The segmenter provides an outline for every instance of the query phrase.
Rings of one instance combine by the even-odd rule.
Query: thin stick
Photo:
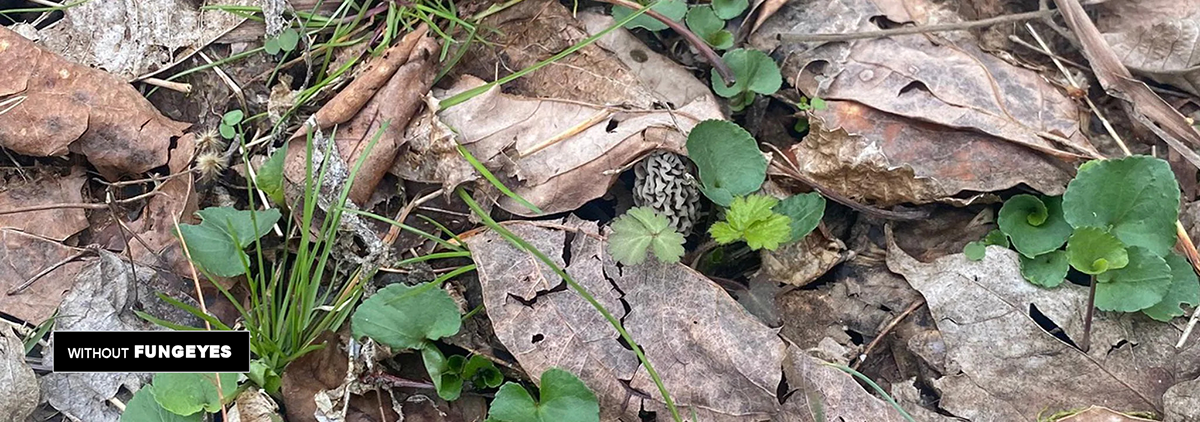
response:
[[[106,209],[109,204],[105,203],[62,203],[58,204],[49,204],[32,206],[5,210],[0,210],[0,215],[4,215],[40,211],[54,209]],[[113,203],[127,203],[142,200],[162,193],[155,190],[137,196],[125,199],[113,201]]]
[[[397,216],[394,220],[402,224],[416,207],[444,193],[444,188],[440,188],[431,193],[415,199],[404,206]],[[384,247],[390,247],[395,241],[401,230],[400,226],[392,225],[382,241]]]
[[[909,315],[925,304],[924,299],[918,299],[904,311],[885,326],[867,346],[864,351],[860,354],[858,361],[851,368],[857,370],[860,365],[864,362],[870,353],[885,336],[896,326]]]
[[[1095,306],[1094,301],[1097,283],[1096,278],[1093,274],[1090,279],[1089,295],[1086,303],[1087,307],[1085,318],[1084,332],[1083,337],[1079,345],[1081,350],[1086,353],[1090,347],[1090,333],[1094,315]]]
[[[90,253],[94,253],[97,251],[89,248],[81,250],[76,253],[53,264],[39,272],[22,283],[6,292],[7,296],[15,295],[29,287],[38,280],[51,272],[68,263],[84,256]]]
[[[906,27],[875,31],[847,33],[817,34],[783,33],[776,36],[780,41],[791,42],[827,42],[877,38],[899,35],[921,34],[936,32],[957,31],[1051,17],[1059,12],[1056,10],[1040,10],[1036,11],[1009,15],[1004,15],[986,19],[956,23]]]
[[[732,71],[710,46],[705,41],[681,24],[649,8],[643,13],[658,20],[680,35],[708,61],[724,80],[728,84],[735,84],[735,78]],[[636,11],[642,9],[644,6],[629,0],[599,0],[603,2],[627,8]]]
[[[166,89],[187,94],[191,93],[192,89],[192,84],[168,81],[157,78],[147,78],[140,81],[140,82],[155,86],[161,87]]]
[[[1189,235],[1181,223],[1177,219],[1176,226],[1177,237],[1179,238],[1185,254],[1192,265],[1194,271],[1200,270],[1200,256]],[[1181,336],[1176,345],[1177,349],[1183,347],[1200,319],[1200,309],[1195,309],[1192,314]]]
[[[193,283],[196,295],[196,299],[199,303],[200,309],[204,314],[212,316],[207,309],[206,305],[199,282],[199,278],[192,260],[188,246],[185,240],[180,236],[179,242],[187,260],[188,266],[193,279]],[[215,387],[218,394],[219,403],[225,403],[221,384],[220,373],[213,373],[214,377]],[[179,229],[179,223],[175,215],[172,212],[172,217],[173,223],[176,233],[181,233]],[[228,416],[224,404],[221,404],[221,410],[222,420],[228,420]],[[212,331],[211,325],[207,319],[201,318],[204,322],[206,331]]]

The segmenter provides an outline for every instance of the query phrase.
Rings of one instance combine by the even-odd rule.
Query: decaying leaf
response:
[[[0,145],[21,154],[36,156],[63,156],[69,151],[83,154],[110,181],[123,173],[138,174],[167,163],[169,145],[189,124],[170,120],[162,115],[139,93],[121,79],[109,73],[72,63],[46,50],[6,28],[0,28],[0,98],[24,98],[16,107],[0,116]]]
[[[33,324],[39,324],[54,314],[64,296],[75,285],[76,276],[85,265],[82,261],[69,262],[46,274],[17,294],[8,296],[6,293],[53,265],[77,254],[78,249],[32,235],[9,229],[0,229],[0,261],[3,265],[0,275],[0,312],[16,317]]]
[[[82,189],[86,181],[82,168],[73,168],[71,173],[61,176],[50,173],[44,173],[34,180],[29,181],[11,180],[0,187],[0,210],[9,210],[40,205],[48,205],[83,202]],[[31,234],[55,240],[61,241],[87,228],[88,224],[84,210],[76,208],[59,208],[15,214],[0,215],[0,227],[12,228]]]
[[[31,368],[25,361],[24,348],[20,337],[9,326],[0,326],[0,398],[0,415],[4,415],[8,420],[17,421],[26,420],[38,405],[40,394],[36,376]]]
[[[845,252],[845,246],[841,240],[836,238],[830,238],[823,232],[819,230],[810,233],[800,240],[794,243],[787,244],[776,250],[764,250],[760,252],[762,259],[762,266],[760,271],[771,280],[785,283],[795,286],[803,286],[813,281],[847,258]]]
[[[784,405],[785,413],[781,414],[778,420],[803,422],[840,421],[857,421],[898,422],[906,420],[888,404],[867,392],[848,375],[840,370],[823,364],[823,362],[804,353],[802,349],[793,344],[788,346],[787,353],[784,363],[785,373],[792,389],[791,396]]]
[[[1200,420],[1200,378],[1180,383],[1170,388],[1164,396],[1165,415],[1164,422],[1183,422],[1195,420]]]
[[[1048,194],[1061,193],[1071,173],[1062,161],[1095,153],[1079,130],[1077,106],[1035,72],[1011,65],[967,43],[934,44],[922,35],[900,36],[832,43],[796,43],[776,40],[782,33],[831,33],[879,30],[869,19],[885,13],[871,1],[859,0],[826,4],[790,2],[766,22],[751,41],[761,48],[777,47],[775,55],[782,58],[783,74],[806,95],[827,99],[828,108],[810,121],[814,131],[792,150],[802,171],[842,193],[886,205],[904,202],[925,203],[942,200],[964,191],[996,191],[1024,183]]]
[[[1196,54],[1200,49],[1200,4],[1193,2],[1181,2],[1172,0],[1107,1],[1098,7],[1096,25],[1102,33],[1105,40],[1129,70],[1149,77],[1161,83],[1174,85],[1195,95],[1200,95],[1200,57]]]
[[[891,242],[888,255],[888,267],[904,276],[924,297],[934,317],[945,347],[945,375],[930,382],[942,395],[938,406],[954,415],[972,420],[1028,420],[1041,412],[1067,410],[1094,404],[1122,410],[1163,411],[1163,393],[1186,375],[1200,370],[1187,349],[1178,352],[1173,346],[1179,331],[1137,315],[1099,313],[1093,326],[1091,350],[1086,353],[1046,332],[1033,317],[1039,314],[1061,329],[1067,341],[1081,338],[1087,288],[1066,283],[1056,289],[1044,289],[1025,281],[1020,274],[1015,251],[989,245],[985,259],[972,263],[960,254],[942,257],[930,263],[920,263]]]
[[[1061,419],[1058,419],[1054,422],[1150,422],[1154,420],[1148,419],[1126,415],[1108,408],[1096,406],[1092,406],[1080,412]]]

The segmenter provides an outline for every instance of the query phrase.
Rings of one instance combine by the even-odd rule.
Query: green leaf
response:
[[[774,94],[782,86],[782,77],[778,67],[772,58],[759,50],[735,49],[725,53],[722,58],[733,71],[736,82],[731,86],[727,86],[717,71],[712,73],[712,83],[714,91],[719,95],[726,98],[730,98],[747,93],[754,92],[765,95]]]
[[[276,394],[280,391],[281,383],[281,377],[270,367],[260,359],[255,359],[250,362],[250,371],[246,375],[251,381],[272,395]]]
[[[220,393],[217,389],[217,374],[211,373],[156,373],[154,377],[152,383],[148,388],[160,406],[169,411],[176,414],[186,416],[202,411],[210,413],[219,411],[223,402],[228,402],[232,400],[236,391],[238,373],[220,373]]]
[[[825,208],[825,199],[817,192],[794,195],[781,201],[774,209],[778,213],[791,218],[791,236],[789,242],[795,242],[800,240],[817,227],[823,216]]]
[[[1167,292],[1161,301],[1150,307],[1142,310],[1145,314],[1158,321],[1167,322],[1176,317],[1182,316],[1186,313],[1180,306],[1184,303],[1194,307],[1200,305],[1200,285],[1196,274],[1192,267],[1186,259],[1173,252],[1164,258],[1171,270],[1171,283]]]
[[[670,263],[679,262],[684,252],[684,237],[672,228],[668,219],[656,213],[650,207],[637,207],[631,209],[621,216],[615,219],[611,225],[612,231],[608,238],[608,248],[614,259],[625,265],[636,265],[645,261],[648,250],[652,250],[656,258],[661,262]]]
[[[210,274],[223,277],[232,277],[244,273],[243,259],[249,259],[243,249],[268,232],[270,228],[280,217],[280,212],[275,209],[259,211],[239,210],[229,207],[210,207],[196,213],[202,220],[199,225],[179,225],[179,233],[186,243],[193,262]]]
[[[1066,251],[1057,250],[1031,258],[1019,254],[1020,269],[1021,273],[1026,280],[1033,284],[1048,288],[1055,288],[1063,282],[1070,268]]]
[[[227,125],[224,122],[219,125],[219,132],[223,138],[228,139],[233,139],[236,134],[236,130],[233,126]]]
[[[689,10],[686,16],[685,21],[689,29],[704,40],[715,49],[726,49],[732,46],[733,42],[733,37],[731,33],[725,29],[725,21],[717,17],[711,6],[698,6]]]
[[[1094,302],[1097,309],[1109,311],[1133,312],[1151,307],[1163,300],[1172,283],[1171,270],[1164,259],[1141,247],[1129,247],[1128,252],[1128,265],[1121,269],[1114,270],[1098,275]]]
[[[706,120],[695,126],[689,134],[686,146],[689,158],[695,163],[699,172],[702,192],[716,204],[727,207],[732,203],[734,196],[743,196],[755,192],[760,188],[766,177],[767,161],[761,152],[752,136],[738,125],[724,120]]]
[[[1010,237],[1016,250],[1026,257],[1035,257],[1060,248],[1072,233],[1072,228],[1062,216],[1062,199],[1058,197],[1047,197],[1044,201],[1032,195],[1023,194],[1012,197],[1003,204],[998,216],[998,224],[1001,230]]]
[[[680,21],[688,11],[686,0],[663,0],[650,9],[674,21]],[[668,28],[667,25],[648,15],[643,14],[636,17],[624,26],[629,29],[643,28],[652,31],[660,31]],[[616,20],[620,21],[632,14],[635,10],[620,6],[613,6],[612,17]]]
[[[271,55],[275,55],[279,53],[281,49],[280,44],[278,38],[267,39],[264,43],[264,50],[267,54]]]
[[[299,38],[300,36],[298,31],[292,28],[288,28],[281,31],[277,37],[280,50],[290,52],[295,50],[298,44]]]
[[[182,416],[165,409],[157,403],[148,386],[139,390],[130,401],[125,404],[125,410],[121,413],[120,422],[200,422],[204,420],[204,414],[197,412],[188,416]]]
[[[425,368],[430,378],[434,385],[439,397],[445,400],[450,401],[456,400],[461,393],[463,385],[463,378],[449,367],[447,360],[439,349],[434,344],[426,343],[421,350]]]
[[[1010,244],[1007,235],[998,229],[993,229],[986,235],[982,241],[985,245],[995,245],[1000,246],[1004,248],[1008,248]]]
[[[712,7],[714,10],[717,17],[727,20],[735,18],[742,14],[749,5],[748,0],[712,0]]]
[[[1070,265],[1083,273],[1094,275],[1125,267],[1129,262],[1126,247],[1115,237],[1101,229],[1093,227],[1082,227],[1075,230],[1068,240],[1066,251]]]
[[[817,97],[813,97],[810,101],[809,105],[812,110],[825,110],[827,107],[826,101],[821,98]]]
[[[222,119],[222,123],[230,126],[234,126],[242,122],[244,116],[244,112],[239,109],[235,109],[229,111],[223,115]]]
[[[393,284],[379,291],[362,302],[351,317],[352,331],[355,338],[369,337],[381,343],[397,349],[421,349],[429,341],[456,334],[461,326],[461,319],[456,304],[448,294],[431,283],[424,283],[414,286],[409,286],[402,284]]]
[[[986,255],[986,246],[983,242],[977,241],[973,241],[968,243],[964,246],[963,253],[968,260],[973,261],[982,261]]]
[[[715,223],[710,229],[710,233],[719,244],[727,244],[739,240],[744,240],[753,251],[764,248],[771,250],[778,248],[779,244],[786,242],[790,239],[792,234],[791,221],[789,217],[777,213],[771,210],[779,201],[775,198],[763,195],[753,195],[746,197],[736,197],[725,215],[725,221]]]
[[[257,175],[257,187],[261,190],[274,202],[280,206],[286,205],[283,187],[283,167],[285,155],[285,149],[281,148],[273,153],[261,166]]]
[[[1180,204],[1180,193],[1178,185],[1168,163],[1160,159],[1147,156],[1133,156],[1120,159],[1093,161],[1081,166],[1076,176],[1069,184],[1063,198],[1063,210],[1066,221],[1073,227],[1103,227],[1126,245],[1146,248],[1156,255],[1165,256],[1172,249],[1176,242],[1175,224]]]
[[[540,401],[535,401],[528,391],[520,385],[512,382],[506,383],[497,391],[488,413],[488,419],[500,422],[584,422],[599,421],[599,405],[596,397],[586,385],[571,373],[557,368],[551,368],[541,374]]]
[[[491,361],[481,355],[474,355],[467,361],[462,370],[463,378],[471,380],[477,387],[494,388],[499,386],[503,381],[503,376]]]

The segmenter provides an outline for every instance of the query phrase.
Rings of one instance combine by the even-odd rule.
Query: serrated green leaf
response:
[[[382,289],[362,302],[351,317],[352,331],[355,338],[369,337],[380,343],[399,349],[422,349],[427,342],[456,334],[461,326],[461,319],[454,301],[446,292],[429,283],[424,283],[414,286],[409,286],[402,284],[393,284]]]
[[[986,245],[997,245],[1007,249],[1010,245],[1007,235],[998,229],[992,229],[981,241]]]
[[[1167,322],[1176,317],[1183,316],[1185,312],[1180,305],[1186,304],[1194,307],[1200,305],[1200,285],[1196,274],[1193,268],[1186,259],[1172,252],[1164,258],[1171,270],[1171,284],[1162,300],[1152,306],[1142,310],[1145,314],[1158,321]]]
[[[211,413],[219,411],[223,402],[228,402],[233,398],[236,391],[238,374],[234,373],[220,373],[220,391],[217,390],[217,374],[211,373],[156,373],[153,379],[152,384],[148,387],[158,404],[167,410],[178,415],[187,416],[203,411]]]
[[[281,148],[269,156],[259,168],[256,181],[258,189],[262,190],[273,202],[279,206],[286,205],[283,188],[283,167],[286,150]]]
[[[211,274],[223,277],[232,277],[244,273],[243,259],[249,259],[243,249],[268,232],[270,228],[280,217],[280,212],[275,209],[259,211],[239,210],[229,207],[210,207],[196,213],[202,220],[199,225],[179,225],[179,233],[185,242],[193,262],[199,267]]]
[[[608,237],[608,250],[615,260],[625,265],[638,265],[645,261],[648,250],[653,251],[655,257],[661,262],[670,263],[678,262],[684,253],[683,244],[686,239],[672,228],[668,219],[647,207],[634,207],[612,222],[612,232]]]
[[[463,385],[463,379],[450,366],[448,361],[439,349],[434,344],[426,343],[421,351],[425,368],[433,383],[439,397],[445,400],[450,401],[456,400],[461,393]]]
[[[1076,176],[1069,184],[1063,198],[1063,210],[1066,221],[1073,227],[1096,227],[1105,228],[1125,245],[1142,247],[1159,256],[1166,256],[1176,243],[1175,223],[1177,219],[1180,200],[1179,187],[1167,162],[1157,158],[1146,156],[1132,156],[1120,159],[1092,161],[1082,166]]]
[[[756,93],[766,95],[774,94],[782,86],[782,77],[778,67],[772,58],[759,50],[735,49],[725,53],[722,58],[734,73],[735,83],[729,87],[717,72],[712,73],[712,85],[715,92],[722,97],[731,98],[748,93]],[[746,102],[743,98],[740,102]]]
[[[724,222],[719,222],[710,227],[710,234],[718,243],[725,244],[744,239],[751,249],[756,250],[764,248],[771,250],[778,248],[779,244],[788,241],[792,235],[791,221],[789,217],[777,213],[771,210],[779,201],[774,198],[763,195],[751,195],[751,196],[735,198],[726,213]]]
[[[1130,261],[1125,245],[1112,235],[1099,228],[1091,227],[1082,227],[1075,230],[1068,240],[1066,251],[1070,265],[1083,273],[1094,275],[1125,267]]]
[[[1061,197],[1047,197],[1044,201],[1032,195],[1021,194],[1013,197],[1006,201],[1000,210],[997,221],[1000,228],[1011,240],[1018,252],[1027,257],[1035,257],[1060,248],[1072,233],[1072,228],[1062,216]]]
[[[729,20],[737,17],[743,13],[749,5],[748,0],[712,0],[712,6],[716,16],[722,19]]]
[[[1061,250],[1057,250],[1031,258],[1019,254],[1020,269],[1021,273],[1026,280],[1033,284],[1048,288],[1055,288],[1064,281],[1070,267],[1066,252]]]
[[[778,213],[790,218],[791,236],[789,242],[799,241],[815,229],[820,222],[825,210],[825,199],[819,194],[814,192],[803,194],[793,195],[779,202],[774,209]]]
[[[674,21],[681,21],[688,11],[686,0],[663,0],[650,9]],[[641,14],[633,19],[624,26],[629,29],[643,28],[652,31],[660,31],[668,28],[667,25],[645,14]],[[620,6],[614,6],[612,12],[612,16],[615,20],[620,21],[632,14],[635,10]]]
[[[732,203],[734,197],[747,195],[758,190],[766,178],[767,161],[761,152],[752,136],[738,125],[724,120],[706,120],[694,127],[688,135],[687,146],[688,157],[696,164],[702,186],[702,192],[716,204],[727,207]]]
[[[1172,278],[1171,270],[1164,259],[1141,247],[1129,247],[1128,252],[1128,265],[1123,268],[1109,271],[1098,275],[1094,302],[1097,309],[1108,311],[1133,312],[1151,307],[1163,300],[1170,287]]]
[[[685,18],[685,22],[690,30],[702,38],[710,45],[714,48],[720,50],[726,49],[732,46],[733,38],[730,32],[725,30],[725,21],[718,17],[711,6],[697,6],[689,10]]]
[[[552,368],[542,373],[540,380],[540,400],[535,401],[528,391],[518,384],[510,382],[503,385],[497,392],[488,412],[488,420],[500,422],[584,422],[599,421],[599,405],[596,397],[586,385],[571,373],[557,368]]]
[[[197,412],[187,416],[182,416],[165,409],[155,401],[155,398],[148,386],[138,391],[129,402],[125,403],[125,410],[121,413],[120,422],[200,422],[204,420],[204,414]]]
[[[979,241],[973,241],[968,243],[964,246],[963,253],[968,260],[973,261],[980,261],[984,259],[986,255],[986,245]]]
[[[279,50],[290,52],[295,50],[298,45],[300,35],[298,31],[291,28],[286,28],[277,35]]]

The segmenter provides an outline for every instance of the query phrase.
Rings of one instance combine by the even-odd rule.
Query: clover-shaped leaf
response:
[[[1063,211],[1065,219],[1072,227],[1097,227],[1104,228],[1127,246],[1140,246],[1159,256],[1166,256],[1176,243],[1175,223],[1177,219],[1180,200],[1179,187],[1167,161],[1147,156],[1133,156],[1120,159],[1092,161],[1081,166],[1076,176],[1069,184],[1063,196]]]
[[[497,391],[488,413],[488,420],[500,422],[599,422],[599,405],[596,396],[585,384],[572,374],[557,368],[551,368],[542,373],[540,380],[540,400],[535,400],[523,386],[512,382],[506,383]]]
[[[626,265],[636,265],[645,261],[648,250],[652,250],[656,258],[661,262],[674,263],[679,261],[684,252],[683,244],[686,239],[672,228],[668,219],[647,207],[635,207],[613,221],[612,232],[608,237],[608,249],[615,260]]]
[[[1129,262],[1126,246],[1114,236],[1099,228],[1091,227],[1082,227],[1075,230],[1068,240],[1066,251],[1070,265],[1083,273],[1094,275],[1125,267]]]
[[[725,21],[718,17],[711,6],[698,6],[689,10],[685,18],[688,28],[698,36],[702,38],[710,45],[714,48],[720,50],[727,49],[733,45],[733,34],[725,29]]]
[[[1172,252],[1164,258],[1170,268],[1171,276],[1171,283],[1169,288],[1161,301],[1141,311],[1157,321],[1167,322],[1174,318],[1186,314],[1180,305],[1187,304],[1194,307],[1200,304],[1200,285],[1196,274],[1192,267],[1186,259]]]
[[[392,284],[380,290],[362,302],[351,317],[351,329],[355,338],[369,337],[378,342],[397,349],[423,349],[429,341],[456,334],[461,326],[461,321],[455,301],[443,290],[431,283],[423,283],[413,286],[398,284]]]
[[[721,19],[727,20],[735,18],[742,14],[749,5],[749,0],[712,0],[712,7],[715,11],[715,15]]]
[[[732,99],[731,106],[735,111],[739,111],[753,101],[754,93],[765,95],[774,94],[782,86],[782,78],[779,68],[771,57],[759,50],[735,49],[727,52],[721,57],[732,70],[736,81],[732,86],[728,86],[717,71],[712,73],[712,85],[715,92],[723,97]]]
[[[686,0],[661,0],[658,4],[650,9],[674,21],[678,21],[684,18],[688,11]],[[668,28],[667,25],[643,13],[630,21],[624,26],[628,29],[644,28],[651,31],[660,31]],[[620,21],[632,14],[635,10],[620,6],[614,6],[612,12],[612,17],[616,20]]]
[[[823,216],[825,208],[825,199],[819,193],[810,193],[793,195],[779,202],[774,209],[778,213],[790,218],[791,236],[789,242],[795,242],[800,240],[817,227]]]
[[[1151,307],[1162,301],[1172,284],[1172,272],[1165,260],[1147,249],[1140,247],[1129,247],[1128,252],[1128,264],[1123,268],[1111,270],[1096,276],[1096,288],[1094,302],[1097,309],[1108,311],[1133,312]]]
[[[779,244],[789,241],[792,235],[791,221],[789,217],[777,213],[771,210],[779,202],[775,198],[763,195],[753,195],[746,197],[736,197],[725,214],[725,221],[720,221],[712,225],[709,231],[714,240],[720,244],[726,244],[741,240],[745,240],[748,246],[753,250],[765,248],[771,250],[778,248]]]
[[[999,227],[1011,240],[1016,250],[1026,257],[1032,258],[1060,248],[1072,233],[1072,228],[1062,216],[1061,197],[1047,197],[1044,201],[1032,195],[1021,194],[1013,197],[1006,201],[1000,210],[997,220]]]
[[[1066,277],[1070,267],[1066,251],[1056,250],[1031,258],[1019,254],[1020,269],[1022,276],[1032,284],[1048,288],[1054,288],[1061,284]]]
[[[728,207],[736,196],[748,195],[758,190],[766,178],[767,161],[759,149],[753,137],[739,126],[731,122],[722,120],[706,120],[695,126],[689,134],[686,145],[688,156],[697,165],[702,192],[716,204]]]

